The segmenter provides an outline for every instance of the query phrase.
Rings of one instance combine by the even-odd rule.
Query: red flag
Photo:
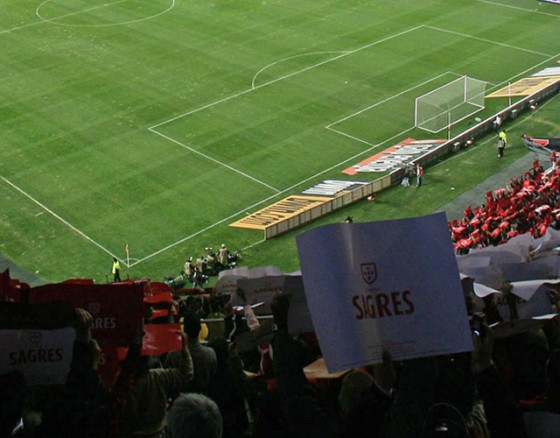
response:
[[[159,293],[156,295],[148,296],[144,296],[143,301],[143,302],[147,304],[168,303],[172,303],[172,296],[171,292],[161,292],[163,293]]]
[[[182,349],[181,328],[180,324],[146,324],[145,329],[146,333],[143,340],[142,351],[142,355],[161,355],[170,351],[178,350]]]
[[[100,343],[100,347],[102,352],[98,370],[100,376],[108,387],[114,384],[120,370],[120,362],[126,357],[129,347],[127,346],[122,346],[122,347],[104,343]]]
[[[149,282],[146,286],[144,290],[144,303],[154,303],[165,302],[172,303],[172,292],[170,287],[166,283],[158,282]]]
[[[141,283],[99,284],[83,284],[60,283],[44,285],[32,288],[29,294],[29,303],[33,304],[54,301],[68,301],[75,307],[79,307],[88,311],[93,316],[92,336],[99,341],[119,345],[128,345],[135,333],[144,315],[143,295],[145,285]]]
[[[169,310],[167,309],[153,309],[153,311],[151,317],[152,320],[155,319],[159,318],[166,317],[169,315]]]

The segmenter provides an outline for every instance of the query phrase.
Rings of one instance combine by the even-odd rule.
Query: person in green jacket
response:
[[[116,259],[118,258],[113,258],[112,271],[113,277],[113,281],[116,282],[121,282],[120,272],[121,268],[120,262]]]
[[[507,135],[505,130],[501,130],[498,135],[498,158],[502,158],[504,154],[505,147],[507,146]]]

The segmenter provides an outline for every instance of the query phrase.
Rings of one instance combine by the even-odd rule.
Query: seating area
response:
[[[174,288],[169,282],[131,281],[98,285],[89,280],[72,279],[62,283],[31,287],[4,272],[0,277],[0,332],[11,362],[0,374],[0,436],[38,436],[262,437],[430,437],[437,436],[534,438],[547,436],[544,431],[555,430],[560,419],[560,325],[557,316],[560,293],[556,249],[560,240],[553,230],[560,228],[560,173],[555,166],[546,171],[536,160],[531,169],[501,188],[488,192],[483,205],[465,208],[463,219],[449,222],[460,271],[467,310],[473,334],[474,352],[393,361],[390,352],[383,353],[383,362],[329,374],[314,332],[294,333],[289,326],[290,297],[276,294],[267,305],[271,312],[258,316],[241,290],[234,291],[235,303],[214,287]],[[36,332],[42,340],[12,340]],[[64,330],[59,341],[46,340],[56,330]],[[529,271],[520,267],[539,261]],[[55,343],[67,341],[64,348]]]
[[[485,203],[475,207],[469,205],[465,209],[463,219],[449,222],[452,237],[457,254],[465,254],[471,249],[499,245],[518,235],[529,233],[536,238],[543,236],[548,227],[560,229],[560,174],[555,165],[546,172],[539,162],[535,161],[532,168],[519,177],[511,179],[506,186],[486,193]]]

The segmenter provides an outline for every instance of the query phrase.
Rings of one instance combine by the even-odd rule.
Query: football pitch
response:
[[[495,162],[494,138],[482,141],[427,170],[422,191],[397,187],[380,194],[374,203],[361,202],[280,237],[264,241],[260,232],[229,227],[232,222],[326,179],[372,180],[380,176],[370,173],[349,177],[340,171],[406,138],[426,139],[446,138],[448,133],[431,134],[414,128],[414,98],[464,75],[487,82],[489,92],[548,67],[559,66],[560,40],[556,37],[560,19],[560,5],[528,0],[325,1],[139,0],[4,0],[0,17],[0,123],[0,253],[52,282],[78,277],[105,281],[114,256],[129,264],[123,275],[157,281],[180,270],[187,257],[202,255],[205,247],[226,243],[231,250],[242,250],[244,264],[254,266],[275,265],[288,272],[299,268],[294,236],[307,228],[341,220],[350,214],[359,222],[429,214],[527,152],[514,139],[526,131],[539,137],[560,134],[557,97],[508,126],[512,145],[503,162]],[[487,117],[508,104],[508,99],[486,99],[486,107],[477,117]],[[468,120],[451,130],[456,133],[473,122]]]

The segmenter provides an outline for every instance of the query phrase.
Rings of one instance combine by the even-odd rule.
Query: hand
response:
[[[102,353],[102,351],[97,341],[96,340],[92,340],[91,344],[92,352],[92,369],[97,370],[101,359]]]
[[[76,341],[88,343],[91,339],[91,329],[93,322],[93,318],[91,314],[85,310],[81,308],[75,308],[75,312],[74,317],[72,324],[76,331]]]
[[[382,354],[382,363],[374,366],[373,369],[373,376],[378,386],[382,388],[385,392],[390,393],[396,382],[397,377],[393,362],[391,353],[385,350]]]
[[[510,316],[509,320],[514,321],[519,319],[517,308],[517,297],[512,293],[513,287],[512,283],[504,282],[499,290],[503,293],[509,308]]]
[[[476,335],[478,334],[473,335],[473,343],[474,349],[472,359],[472,367],[474,373],[479,373],[483,371],[487,368],[493,365],[492,357],[494,340],[492,330],[484,323],[483,329],[484,336]]]

